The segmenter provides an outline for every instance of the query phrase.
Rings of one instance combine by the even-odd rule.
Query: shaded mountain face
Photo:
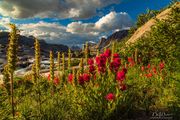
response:
[[[19,35],[18,46],[18,57],[17,68],[29,68],[33,62],[34,56],[34,39],[36,39],[32,36],[28,37]],[[57,53],[57,51],[64,52],[66,52],[67,54],[68,48],[68,47],[64,45],[50,44],[47,43],[43,40],[39,40],[41,51],[41,57],[42,61],[50,59],[49,58],[49,52],[50,50],[54,51],[54,53]],[[3,66],[6,64],[6,54],[8,46],[8,41],[9,33],[7,32],[0,32],[0,74],[3,70]],[[58,54],[54,54],[56,55]]]
[[[82,49],[78,46],[72,46],[71,49],[73,51],[80,51]]]
[[[19,53],[18,53],[20,56],[25,55],[31,56],[34,55],[34,39],[36,39],[32,36],[28,37],[19,35],[21,36],[19,36],[19,42],[18,40],[19,44]],[[47,57],[49,56],[49,51],[51,50],[55,51],[66,52],[68,51],[68,47],[64,45],[50,44],[47,43],[43,40],[39,40],[40,45],[41,49],[41,54]],[[1,32],[0,35],[0,51],[2,55],[5,55],[6,54],[6,50],[8,46],[8,41],[9,33],[7,32]]]
[[[113,41],[120,41],[128,35],[128,30],[122,30],[117,32],[116,32],[111,35],[106,39],[107,38],[101,38],[101,39],[97,45],[96,48],[101,49],[107,46]]]

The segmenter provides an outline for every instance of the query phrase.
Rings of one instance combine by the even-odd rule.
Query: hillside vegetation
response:
[[[146,64],[151,61],[159,61],[163,60],[167,62],[170,66],[175,67],[179,62],[179,53],[180,40],[179,42],[180,36],[180,4],[178,1],[177,3],[168,8],[161,12],[155,17],[146,22],[134,32],[134,34],[129,35],[129,39],[125,40],[124,43],[120,43],[119,45],[119,49],[118,51],[125,55],[129,54],[133,55],[136,49],[138,51],[138,55],[142,60],[144,64]],[[142,19],[139,19],[139,24],[141,20]]]
[[[84,50],[84,57],[81,58],[78,68],[72,68],[71,49],[68,53],[68,64],[65,64],[65,57],[64,53],[57,52],[57,64],[54,63],[55,51],[49,51],[49,58],[50,64],[49,73],[47,76],[41,74],[41,58],[40,49],[41,47],[37,39],[35,39],[34,54],[35,61],[33,65],[30,73],[22,77],[18,77],[14,76],[14,71],[16,67],[17,57],[17,40],[18,31],[15,25],[10,26],[12,30],[10,34],[7,58],[8,62],[3,71],[4,77],[4,82],[0,87],[0,119],[5,120],[9,119],[26,120],[125,120],[134,119],[138,120],[159,119],[173,119],[178,120],[180,117],[180,92],[179,55],[179,42],[180,12],[179,3],[175,3],[177,4],[170,7],[169,14],[168,19],[154,20],[152,27],[148,27],[148,31],[145,36],[142,36],[135,40],[136,42],[127,45],[126,40],[120,43],[113,43],[111,48],[105,50],[101,53],[97,52],[96,57],[90,58],[89,56],[88,43]],[[148,21],[138,25],[142,26],[134,32],[134,35],[145,26],[150,23]],[[58,74],[55,74],[55,69],[57,70]],[[132,33],[129,37],[133,37]]]

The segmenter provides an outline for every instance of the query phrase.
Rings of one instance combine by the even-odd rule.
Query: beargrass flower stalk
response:
[[[85,62],[87,66],[88,63],[89,53],[89,49],[88,42],[86,42],[84,54],[85,56]]]
[[[54,92],[54,84],[53,86],[54,82],[54,78],[55,80],[54,73],[54,56],[52,51],[51,50],[49,55],[50,61],[50,77],[51,89],[51,93],[53,96]]]
[[[2,74],[3,74],[3,79],[5,87],[7,91],[8,95],[10,95],[10,84],[9,83],[10,79],[8,69],[7,63],[4,67]]]
[[[107,49],[106,46],[103,50],[104,54]]]
[[[53,82],[54,78],[54,58],[53,53],[54,52],[50,51],[50,56],[49,54],[50,60],[50,81]]]
[[[76,75],[76,79],[75,84],[77,85],[80,74],[80,70],[77,70],[75,77]]]
[[[59,73],[61,70],[61,55],[59,51],[57,54],[57,69]]]
[[[71,49],[69,47],[68,54],[68,70],[72,69],[71,68]]]
[[[84,67],[83,58],[81,58],[79,65],[80,73],[83,73],[84,69]]]
[[[36,93],[38,100],[37,98],[37,102],[39,109],[39,114],[41,114],[41,91],[39,85],[40,87],[40,63],[41,65],[40,61],[41,63],[40,56],[40,46],[39,42],[37,38],[35,38],[35,42],[34,44],[35,52],[34,50],[35,56],[35,62],[32,67],[32,75],[33,73],[32,77],[34,78],[32,78],[35,84],[35,87],[34,85],[36,92]]]
[[[18,35],[19,37],[18,33],[19,31],[14,24],[9,24],[12,31],[10,33],[8,49],[7,54],[7,61],[8,71],[10,79],[10,83],[11,99],[11,103],[12,111],[13,119],[15,115],[14,102],[14,72],[16,68],[17,58],[18,60],[17,56],[18,48]]]
[[[35,39],[35,63],[36,75],[38,79],[40,76],[40,45],[38,39]]]
[[[138,62],[138,49],[136,47],[135,52],[135,56],[134,54],[135,60],[136,65]]]
[[[33,64],[31,69],[32,73],[32,79],[33,83],[36,83],[37,79],[36,71],[36,67],[35,64]]]
[[[97,49],[96,56],[99,56],[100,52],[99,49]]]
[[[76,71],[74,67],[72,71],[73,79],[73,83],[75,84],[76,75]]]
[[[63,52],[62,54],[62,67],[63,75],[65,72],[65,56]]]

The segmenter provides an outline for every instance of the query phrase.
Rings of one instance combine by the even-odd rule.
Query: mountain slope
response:
[[[34,53],[34,37],[32,36],[29,37],[23,36],[20,35],[19,38],[19,51],[22,51],[23,55],[25,54],[26,55],[33,55]],[[50,50],[57,51],[65,52],[68,51],[68,47],[64,45],[49,44],[47,43],[43,40],[39,40],[41,48],[42,55],[48,56]],[[0,48],[1,54],[6,54],[6,50],[8,43],[8,39],[9,33],[7,32],[0,32]]]
[[[137,40],[146,35],[147,32],[151,31],[151,28],[154,24],[155,26],[156,20],[158,20],[167,19],[170,13],[172,8],[169,8],[163,11],[154,18],[153,18],[146,23],[142,26],[139,28],[138,29],[131,37],[126,43],[127,44],[136,42]],[[179,9],[180,7],[180,2],[177,2],[174,6],[178,7]]]

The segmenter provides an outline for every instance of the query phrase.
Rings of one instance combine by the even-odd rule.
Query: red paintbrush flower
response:
[[[94,65],[90,65],[89,68],[89,72],[92,74],[96,73],[95,72],[95,66]]]
[[[111,51],[112,50],[108,49],[104,52],[104,54],[108,59],[111,55]]]
[[[127,69],[123,67],[122,71],[126,74],[127,73]]]
[[[109,93],[105,96],[106,100],[111,101],[113,101],[115,99],[115,95],[113,93]]]
[[[80,85],[84,85],[85,82],[82,75],[80,75],[78,81]]]
[[[154,75],[151,73],[149,73],[145,75],[147,78],[150,78]]]
[[[128,62],[131,63],[134,61],[132,57],[128,57]]]
[[[94,60],[91,58],[88,59],[88,64],[91,65],[95,64],[94,63]]]
[[[117,72],[116,79],[117,80],[122,82],[125,78],[125,71],[122,70],[122,71]]]
[[[142,65],[141,70],[144,71],[145,69],[144,65],[143,67]]]
[[[69,74],[68,77],[68,82],[71,83],[73,82],[73,74]]]
[[[113,55],[113,59],[117,58],[121,58],[120,57],[118,53],[114,53]]]
[[[160,62],[159,67],[161,71],[164,67],[166,65],[162,62]]]
[[[129,62],[131,67],[132,67],[136,64],[135,63],[132,57],[128,57],[128,62]]]
[[[104,54],[100,54],[102,55],[96,57],[96,63],[98,67],[98,70],[100,73],[104,73],[106,70],[106,61],[107,59]]]
[[[49,73],[47,78],[50,82],[50,75]]]
[[[110,64],[110,70],[114,72],[117,72],[121,64],[121,62],[120,58],[114,58],[112,62]]]
[[[119,87],[122,87],[120,89],[123,91],[125,91],[127,88],[125,84],[123,84]]]
[[[149,65],[148,63],[147,68],[150,69],[151,67],[150,63]]]
[[[55,85],[58,85],[59,83],[59,79],[56,77],[55,77],[53,82],[54,82]]]
[[[104,67],[98,67],[98,72],[101,73],[105,73],[106,72],[106,68]]]
[[[85,82],[89,82],[90,80],[90,75],[86,73],[83,74],[83,79]]]
[[[156,67],[153,67],[152,70],[154,74],[158,74],[157,73]]]

